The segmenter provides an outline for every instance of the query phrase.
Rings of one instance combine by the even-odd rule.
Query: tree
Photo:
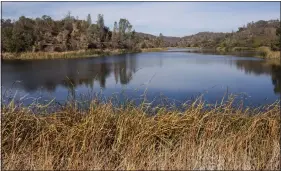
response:
[[[13,51],[13,48],[14,44],[13,46],[12,36],[13,28],[13,24],[10,19],[4,20],[5,19],[1,19],[2,35],[1,43],[2,51],[6,51],[11,52]]]
[[[19,19],[15,24],[12,31],[12,35],[11,39],[13,42],[13,51],[17,52],[30,51],[32,50],[35,40],[34,31],[34,22],[32,19],[26,18],[23,16],[19,18]]]
[[[117,48],[118,46],[118,31],[119,33],[118,29],[118,25],[116,21],[115,20],[114,25],[112,36],[112,40],[111,38],[113,48]]]
[[[163,34],[161,32],[159,35],[159,40],[160,42],[159,47],[163,47],[164,45],[164,41]]]
[[[126,46],[126,41],[130,39],[131,36],[132,26],[128,20],[126,19],[121,18],[119,21],[119,34],[118,32],[119,39],[121,44],[126,47],[127,45]]]
[[[278,38],[277,45],[279,48],[280,50],[281,42],[281,27],[279,26],[276,30],[276,34]]]
[[[89,13],[87,17],[87,22],[89,26],[92,24],[91,15]]]
[[[106,34],[105,36],[104,25],[104,19],[102,14],[98,14],[97,24],[98,28],[99,36],[99,40],[100,48],[102,48],[102,42],[104,42],[104,41]]]
[[[65,20],[70,20],[75,19],[73,18],[75,17],[71,16],[71,12],[69,10],[64,19]]]

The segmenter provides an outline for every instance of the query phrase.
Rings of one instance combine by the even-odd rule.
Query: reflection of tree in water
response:
[[[119,58],[122,60],[113,60],[113,62],[109,62],[105,57],[99,60],[66,60],[62,61],[58,60],[43,61],[39,62],[35,61],[29,61],[21,63],[7,63],[3,66],[5,71],[3,82],[6,87],[10,87],[14,81],[21,80],[21,84],[18,84],[19,88],[22,87],[25,91],[30,92],[38,90],[39,88],[43,88],[50,92],[54,92],[57,86],[61,85],[67,88],[71,91],[71,94],[74,94],[74,91],[77,86],[82,85],[89,87],[93,90],[94,81],[98,81],[101,87],[106,88],[106,80],[114,71],[114,76],[117,84],[119,77],[121,84],[128,84],[132,77],[132,76],[136,69],[135,58],[132,56]]]
[[[100,84],[100,87],[105,88],[106,82],[106,78],[110,75],[110,71],[111,72],[109,67],[107,63],[103,60],[103,61],[100,65],[100,74],[98,75]]]
[[[245,72],[247,74],[252,74],[259,75],[266,74],[270,75],[271,74],[271,70],[270,65],[266,64],[264,61],[252,60],[240,60],[236,61],[236,67],[241,70]]]
[[[129,71],[131,70],[127,71],[128,68],[126,66],[126,61],[124,61],[120,63],[119,71],[120,79],[120,83],[124,85],[125,84],[126,84],[130,81],[131,77],[131,72]]]
[[[263,74],[271,75],[272,83],[274,86],[274,92],[279,94],[280,92],[281,94],[281,65],[275,64],[271,64],[266,61],[257,61],[243,60],[239,60],[241,61],[237,61],[236,64],[237,68],[243,70],[245,73],[250,74],[260,75]]]
[[[281,66],[279,65],[272,65],[272,82],[274,86],[274,92],[277,93],[281,93]]]
[[[114,69],[114,74],[116,85],[118,82],[120,78],[120,83],[123,85],[127,84],[131,81],[133,73],[137,72],[136,71],[136,62],[135,58],[133,58],[129,56],[125,59],[113,64]]]
[[[95,64],[93,64],[89,66],[85,66],[85,68],[89,68],[90,73],[88,73],[87,77],[80,78],[79,75],[71,76],[75,78],[69,79],[66,81],[72,84],[64,84],[66,87],[73,86],[74,88],[80,85],[85,84],[86,87],[91,87],[92,90],[93,86],[93,83],[95,80],[100,82],[100,87],[105,88],[106,86],[106,80],[110,75],[113,71],[116,83],[118,83],[120,77],[120,83],[123,84],[128,84],[129,82],[132,78],[132,76],[136,69],[134,68],[136,67],[135,60],[133,59],[128,58],[120,61],[115,61],[111,63],[107,62],[106,62],[104,58],[101,63]]]
[[[45,84],[45,88],[46,88],[48,92],[52,92],[55,91],[56,85],[52,82],[49,80],[47,80]]]

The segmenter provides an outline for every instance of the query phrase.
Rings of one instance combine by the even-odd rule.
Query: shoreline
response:
[[[99,50],[100,49],[90,50],[69,51],[65,52],[30,52],[16,53],[12,53],[6,52],[1,54],[1,59],[4,60],[37,60],[58,59],[85,58],[98,57],[116,55],[127,54],[131,53],[154,52],[158,52],[167,51],[168,47],[166,48],[148,48],[132,51],[124,49],[112,49],[114,50],[109,49]],[[219,52],[226,52],[224,53],[231,52],[245,52],[250,51],[255,52],[260,54],[256,57],[262,58],[266,60],[279,60],[280,58],[280,51],[273,51],[268,47],[251,48],[243,47],[236,47],[229,49],[218,47],[213,49],[214,51]],[[178,48],[188,48],[202,50],[208,50],[207,48],[191,47],[175,47]]]
[[[272,51],[269,47],[263,46],[261,47],[256,48],[240,47],[235,47],[228,49],[220,47],[217,47],[215,50],[219,52],[243,52],[252,51],[258,53],[259,53],[257,57],[265,59],[280,59],[280,51]]]
[[[100,57],[104,56],[117,55],[133,53],[148,52],[156,52],[165,51],[168,49],[166,48],[146,48],[148,49],[143,49],[132,51],[124,49],[118,49],[110,50],[112,49],[96,50],[83,50],[77,51],[57,52],[32,52],[14,53],[10,53],[6,52],[1,54],[1,59],[4,60],[39,60],[56,59],[60,59],[81,58]]]

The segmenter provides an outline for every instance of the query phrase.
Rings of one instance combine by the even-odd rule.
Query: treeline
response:
[[[33,19],[22,16],[16,21],[13,21],[9,19],[1,19],[2,35],[1,44],[2,48],[2,52],[35,52],[39,51],[50,52],[56,52],[69,51],[93,49],[126,49],[134,51],[143,48],[152,48],[165,46],[163,39],[163,36],[160,32],[160,36],[151,38],[139,36],[133,28],[132,24],[126,19],[122,18],[117,22],[114,23],[114,27],[112,31],[105,24],[103,14],[98,14],[96,23],[92,23],[92,19],[90,14],[83,20],[76,18],[69,13],[61,20],[54,20],[49,16],[45,15],[40,18]]]
[[[83,20],[76,18],[69,12],[62,20],[54,20],[49,16],[45,15],[40,18],[33,19],[22,16],[16,22],[9,19],[1,19],[2,35],[1,44],[2,48],[2,52],[35,52],[39,51],[48,52],[59,52],[83,50],[94,49],[125,49],[133,51],[137,51],[144,48],[175,47],[190,47],[213,48],[224,50],[229,50],[234,49],[239,50],[255,48],[263,46],[269,47],[274,51],[280,50],[280,20],[259,21],[246,24],[248,25],[238,28],[237,32],[227,33],[201,32],[194,35],[182,37],[165,37],[161,33],[157,36],[143,33],[139,33],[134,30],[132,25],[127,19],[121,18],[118,22],[114,22],[114,26],[112,30],[104,24],[104,15],[98,14],[96,23],[92,23],[92,19],[90,14]]]
[[[260,21],[248,23],[246,26],[240,27],[239,26],[238,31],[230,33],[223,33],[203,32],[190,36],[183,37],[178,43],[178,46],[192,47],[213,48],[222,48],[226,49],[237,48],[257,48],[263,46],[271,47],[271,49],[276,51],[280,49],[280,20],[272,20],[266,21],[260,20]]]

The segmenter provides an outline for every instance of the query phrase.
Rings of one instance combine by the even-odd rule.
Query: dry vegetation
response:
[[[109,55],[116,55],[126,53],[130,53],[125,50],[119,49],[112,50],[107,49],[103,50],[81,50],[77,51],[57,52],[33,52],[13,53],[4,53],[2,54],[2,58],[5,60],[11,60],[18,59],[22,60],[39,59],[48,59],[67,58],[74,58],[91,57],[95,57]]]
[[[168,48],[144,48],[146,49],[141,49],[142,52],[159,52],[168,50]]]
[[[268,59],[280,59],[280,51],[273,51],[268,47],[261,47],[256,50],[259,52],[260,52],[261,57]]]
[[[1,54],[1,58],[4,60],[25,60],[44,59],[50,59],[69,58],[77,58],[94,57],[123,54],[127,53],[142,52],[155,52],[164,51],[168,49],[166,48],[147,48],[137,51],[131,51],[124,49],[117,49],[111,50],[113,49],[95,50],[81,50],[77,51],[57,52],[32,52],[14,53],[10,53],[6,52]]]
[[[113,107],[110,102],[103,104],[93,101],[87,111],[80,111],[70,104],[51,114],[35,114],[27,108],[21,107],[16,107],[12,104],[2,107],[2,163],[5,169],[20,169],[45,170],[58,169],[71,170],[115,169],[143,169],[147,170],[162,169],[215,169],[280,170],[280,107],[278,102],[270,105],[254,109],[236,108],[232,106],[233,100],[217,105],[206,110],[205,105],[200,101],[187,106],[183,112],[175,109],[158,108],[155,115],[148,115],[146,105],[135,106],[129,105],[121,107]]]

